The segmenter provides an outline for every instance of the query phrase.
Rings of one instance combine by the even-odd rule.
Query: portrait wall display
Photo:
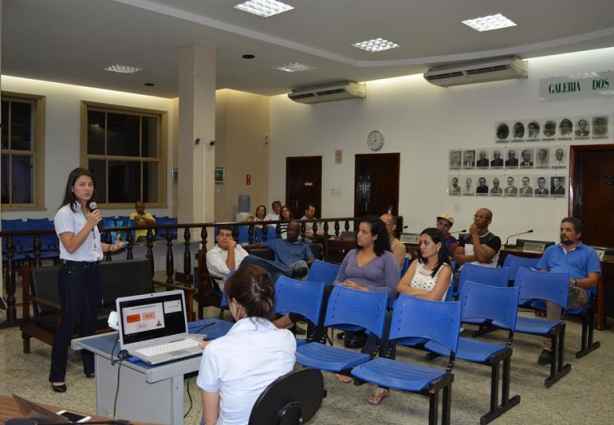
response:
[[[596,115],[592,116],[569,116],[523,119],[503,121],[496,121],[494,128],[494,138],[496,143],[511,143],[545,141],[561,141],[595,139],[602,139],[609,138],[611,130],[610,125],[611,119],[611,115]]]
[[[613,116],[605,114],[548,117],[495,121],[493,130],[495,146],[491,148],[475,147],[453,149],[449,150],[449,169],[457,174],[449,174],[447,191],[450,196],[483,197],[487,196],[518,199],[525,198],[566,198],[568,189],[569,149],[569,142],[610,138],[612,133],[611,124]]]

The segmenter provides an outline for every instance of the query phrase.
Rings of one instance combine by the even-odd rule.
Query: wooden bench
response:
[[[54,338],[54,333],[60,321],[60,302],[58,288],[58,278],[60,266],[51,266],[31,268],[26,264],[22,269],[23,275],[23,318],[20,328],[22,335],[23,353],[30,353],[30,339],[33,337],[51,345]],[[112,331],[107,325],[107,320],[110,312],[115,309],[116,298],[154,292],[156,287],[160,286],[167,289],[181,289],[186,291],[186,302],[188,306],[188,321],[193,319],[192,307],[194,290],[181,285],[154,282],[151,272],[151,264],[147,259],[123,260],[105,261],[100,263],[103,285],[102,291],[103,295],[98,317],[97,334]]]

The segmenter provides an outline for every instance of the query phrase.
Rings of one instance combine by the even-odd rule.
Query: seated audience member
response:
[[[340,285],[363,291],[386,291],[389,297],[396,296],[396,286],[399,280],[399,265],[390,251],[389,239],[384,222],[379,218],[372,216],[368,216],[361,219],[358,232],[356,237],[358,248],[348,252],[343,261],[335,281],[333,285]],[[326,286],[321,317],[313,341],[320,341],[325,332],[323,325],[328,299],[334,286]],[[276,326],[284,328],[290,328],[298,321],[303,319],[300,315],[291,314],[282,317],[275,322]],[[338,379],[343,382],[350,382],[353,378],[337,374]]]
[[[322,239],[324,235],[324,231],[322,223],[318,222],[305,222],[305,238],[311,240],[315,240]],[[316,210],[313,204],[308,203],[305,208],[304,215],[300,220],[312,220],[316,218],[315,216]],[[318,223],[317,224],[317,230],[314,235],[314,224]]]
[[[499,237],[491,233],[488,228],[492,221],[492,212],[486,208],[482,208],[477,211],[474,216],[474,221],[469,227],[469,233],[464,234],[460,237],[458,246],[455,251],[453,258],[458,267],[468,263],[488,267],[496,267],[499,255],[499,251],[501,246],[501,241]]]
[[[454,218],[450,215],[446,213],[442,213],[436,217],[437,221],[435,226],[444,234],[445,250],[450,258],[452,257],[457,246],[458,246],[458,242],[456,238],[450,234],[449,230],[450,230],[454,223]]]
[[[275,221],[280,220],[280,213],[282,206],[280,201],[277,200],[272,203],[271,208],[272,211],[267,214],[267,220],[271,221]]]
[[[154,217],[149,213],[145,212],[145,205],[143,201],[135,201],[135,212],[130,213],[129,219],[134,221],[135,227],[150,227],[156,225],[156,221]],[[147,241],[147,229],[145,228],[143,229],[137,229],[135,232],[135,243],[143,243]],[[160,236],[153,234],[153,240],[163,240]]]
[[[394,232],[396,229],[396,217],[390,214],[383,214],[380,218],[385,224],[389,239],[390,246],[390,250],[399,264],[399,269],[402,269],[405,261],[406,255],[406,249],[404,244],[394,236]]]
[[[217,243],[206,255],[206,262],[207,268],[211,274],[224,277],[233,272],[239,267],[244,258],[249,254],[234,240],[232,227],[222,225],[218,227],[218,232],[216,237]],[[222,291],[224,290],[224,280],[215,279]]]
[[[256,209],[255,215],[250,215],[244,218],[242,222],[247,222],[252,221],[261,222],[268,221],[268,219],[266,211],[266,207],[263,205],[259,205]],[[262,229],[263,225],[257,225],[254,227],[261,229]]]
[[[445,248],[443,232],[435,228],[427,228],[421,233],[420,237],[418,253],[418,261],[414,261],[399,282],[397,286],[397,292],[429,300],[443,301],[444,300],[452,279],[452,271]]]
[[[222,424],[247,424],[256,401],[266,387],[278,378],[293,370],[295,362],[296,340],[290,331],[275,327],[267,318],[273,313],[275,288],[270,275],[262,268],[252,265],[243,265],[228,280],[225,291],[229,304],[229,309],[236,322],[226,335],[209,342],[201,342],[204,349],[196,382],[201,389],[203,408],[203,423],[207,425]]]
[[[293,219],[292,212],[289,206],[285,205],[281,207],[280,216],[279,220],[284,220],[284,222],[279,224],[280,231],[280,235],[282,239],[287,239],[287,229],[289,224]]]
[[[289,223],[287,231],[287,239],[276,238],[262,243],[246,245],[246,248],[267,248],[273,251],[275,256],[274,261],[264,259],[254,255],[249,255],[243,259],[243,264],[254,264],[262,267],[270,273],[275,281],[279,276],[283,275],[294,278],[304,278],[309,272],[308,266],[313,262],[315,258],[309,244],[297,241],[300,231],[300,225],[296,220]]]
[[[444,301],[453,276],[444,242],[444,233],[436,228],[427,228],[421,233],[420,237],[417,261],[413,261],[409,268],[397,285],[397,293],[435,301]],[[389,388],[379,387],[366,399],[370,404],[377,405],[390,395]],[[388,343],[385,339],[380,345],[387,347]],[[394,349],[389,357],[394,358]]]
[[[591,247],[584,245],[581,240],[584,227],[582,221],[573,217],[566,217],[561,221],[560,230],[560,244],[548,247],[539,261],[537,268],[543,272],[569,273],[569,292],[567,308],[577,308],[583,306],[587,301],[587,294],[586,289],[596,287],[601,271],[600,262],[597,252]],[[550,365],[552,356],[552,342],[550,338],[544,338],[542,345],[543,350],[538,359],[539,365]],[[560,306],[547,302],[547,320],[557,321],[561,319],[562,310]]]

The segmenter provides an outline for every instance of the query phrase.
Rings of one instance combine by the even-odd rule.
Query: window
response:
[[[42,207],[44,197],[42,180],[43,172],[44,144],[43,126],[44,118],[44,98],[33,96],[3,93],[1,103],[1,157],[0,161],[1,199],[2,209],[33,209]]]
[[[166,140],[165,132],[166,118],[165,112],[131,109],[102,105],[84,104],[85,110],[87,135],[85,139],[86,165],[95,175],[97,186],[97,203],[114,207],[132,207],[137,200],[142,200],[150,206],[163,206],[166,202]]]

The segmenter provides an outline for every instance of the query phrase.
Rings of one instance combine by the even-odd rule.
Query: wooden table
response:
[[[0,395],[0,425],[4,425],[9,419],[22,418],[23,416],[20,411],[16,402],[12,396]],[[92,417],[91,421],[102,421],[111,420],[110,418],[92,415],[88,413],[80,412],[86,414]],[[56,412],[64,408],[41,403],[36,403],[53,411]],[[141,422],[130,421],[130,423],[134,425],[154,425]]]
[[[595,327],[598,330],[603,330],[605,327],[606,316],[605,307],[605,288],[606,284],[611,284],[610,279],[614,280],[614,256],[606,255],[600,260],[601,274],[599,278],[597,288],[596,311],[597,317]],[[515,255],[521,257],[537,258],[541,257],[542,253],[528,251],[524,251],[519,248],[501,248],[499,256],[499,265],[503,264],[505,257],[509,254]]]

